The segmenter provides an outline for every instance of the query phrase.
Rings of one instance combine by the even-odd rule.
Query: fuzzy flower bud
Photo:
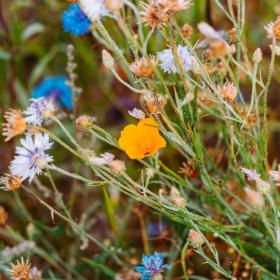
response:
[[[113,69],[115,64],[113,56],[106,50],[103,50],[102,53],[102,60],[104,65],[108,70],[112,70]]]
[[[79,117],[78,117],[75,122],[77,128],[82,131],[87,131],[92,128],[93,124],[93,119],[90,117],[86,115],[84,115]]]
[[[114,160],[108,164],[111,168],[112,170],[115,174],[119,174],[125,171],[126,167],[124,162],[120,160]]]
[[[204,240],[201,234],[201,233],[198,232],[193,229],[192,228],[189,232],[188,237],[191,244],[194,248],[196,248],[202,246],[204,244]]]
[[[259,64],[262,60],[263,56],[262,58],[262,52],[260,48],[256,49],[253,55],[253,62]]]
[[[246,196],[246,200],[247,202],[252,208],[260,210],[264,205],[264,200],[263,196],[260,192],[250,189],[252,188],[246,187],[245,190]]]

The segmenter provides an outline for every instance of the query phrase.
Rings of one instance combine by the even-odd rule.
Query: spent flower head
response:
[[[18,260],[16,264],[11,264],[9,271],[13,280],[29,280],[29,277],[31,265],[29,262],[30,261],[25,261],[22,257],[20,261]]]
[[[15,154],[16,155],[11,163],[10,168],[11,174],[19,177],[23,180],[29,177],[29,182],[31,182],[35,176],[41,174],[43,169],[47,166],[47,164],[53,160],[52,157],[47,154],[46,155],[46,151],[50,149],[53,144],[50,140],[48,134],[37,133],[33,136],[27,133],[25,139],[20,139],[21,146],[16,148]]]
[[[153,255],[147,256],[144,255],[142,258],[141,265],[137,266],[136,266],[135,270],[140,273],[142,274],[142,280],[149,280],[154,279],[155,276],[160,275],[164,272],[165,269],[169,270],[173,267],[172,266],[168,264],[164,264],[164,255],[160,253],[155,252]]]
[[[155,68],[158,63],[158,60],[153,57],[149,59],[143,57],[136,60],[132,63],[130,65],[130,70],[137,76],[143,78],[151,78],[154,74],[154,66]]]
[[[14,137],[23,134],[26,130],[26,122],[24,119],[21,111],[13,109],[9,109],[9,110],[5,112],[4,117],[5,121],[3,125],[2,135],[5,137],[5,141],[9,141],[10,140]]]
[[[18,176],[17,176],[10,174],[6,174],[0,178],[0,188],[6,191],[15,191],[21,187],[22,179]]]

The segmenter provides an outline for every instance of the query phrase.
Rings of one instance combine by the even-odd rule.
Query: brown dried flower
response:
[[[21,111],[19,111],[14,109],[10,109],[5,113],[4,117],[6,121],[3,125],[3,130],[2,135],[7,138],[5,138],[5,141],[8,141],[14,137],[20,135],[24,133],[26,129],[26,123],[22,115]]]
[[[222,97],[225,101],[232,102],[236,99],[238,92],[236,87],[231,83],[227,83],[222,86],[218,86],[218,90]]]
[[[5,210],[4,207],[0,206],[0,226],[5,226],[7,223],[8,218],[8,214]]]
[[[0,182],[1,188],[7,191],[14,191],[20,188],[21,184],[22,181],[20,177],[10,174],[5,174],[4,176],[0,178]]]
[[[13,280],[29,280],[29,276],[30,270],[31,265],[30,265],[29,261],[24,261],[23,257],[22,259],[21,257],[21,261],[17,261],[17,263],[15,264],[11,264],[11,269],[9,270],[11,274]]]
[[[161,95],[150,95],[150,94],[144,96],[144,100],[148,110],[151,114],[156,114],[160,113],[160,112],[165,106],[167,102],[167,98]]]
[[[143,57],[139,59],[130,64],[130,68],[133,73],[137,76],[143,78],[150,78],[153,76],[154,72],[154,68],[158,63],[157,59],[156,58],[152,58],[149,60]]]

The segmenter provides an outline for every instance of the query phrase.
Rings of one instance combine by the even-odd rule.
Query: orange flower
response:
[[[160,148],[164,148],[166,146],[166,142],[162,136],[160,135],[157,122],[151,118],[147,118],[139,121],[138,125],[128,125],[122,130],[119,142],[120,147],[122,148],[131,159],[142,159],[145,157],[150,156],[156,153]]]

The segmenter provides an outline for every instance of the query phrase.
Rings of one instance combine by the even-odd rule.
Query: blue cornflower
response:
[[[145,256],[145,255],[142,257],[141,266],[136,266],[135,270],[140,273],[142,274],[142,280],[149,280],[153,277],[157,275],[162,273],[165,269],[171,269],[172,267],[171,265],[165,264],[163,263],[164,257],[164,255],[160,253],[155,252],[154,254],[149,256]]]
[[[53,77],[48,77],[43,80],[38,86],[33,89],[32,94],[32,98],[36,98],[35,99],[43,97],[53,100],[58,107],[62,106],[69,110],[72,110],[74,106],[73,103],[73,96],[71,87],[67,84],[67,78],[63,76],[57,76]]]
[[[89,19],[86,15],[81,9],[77,3],[74,3],[69,6],[69,8],[64,11],[62,17],[62,23],[64,31],[72,33],[72,35],[77,36],[83,35],[89,32],[90,30],[91,21]]]

